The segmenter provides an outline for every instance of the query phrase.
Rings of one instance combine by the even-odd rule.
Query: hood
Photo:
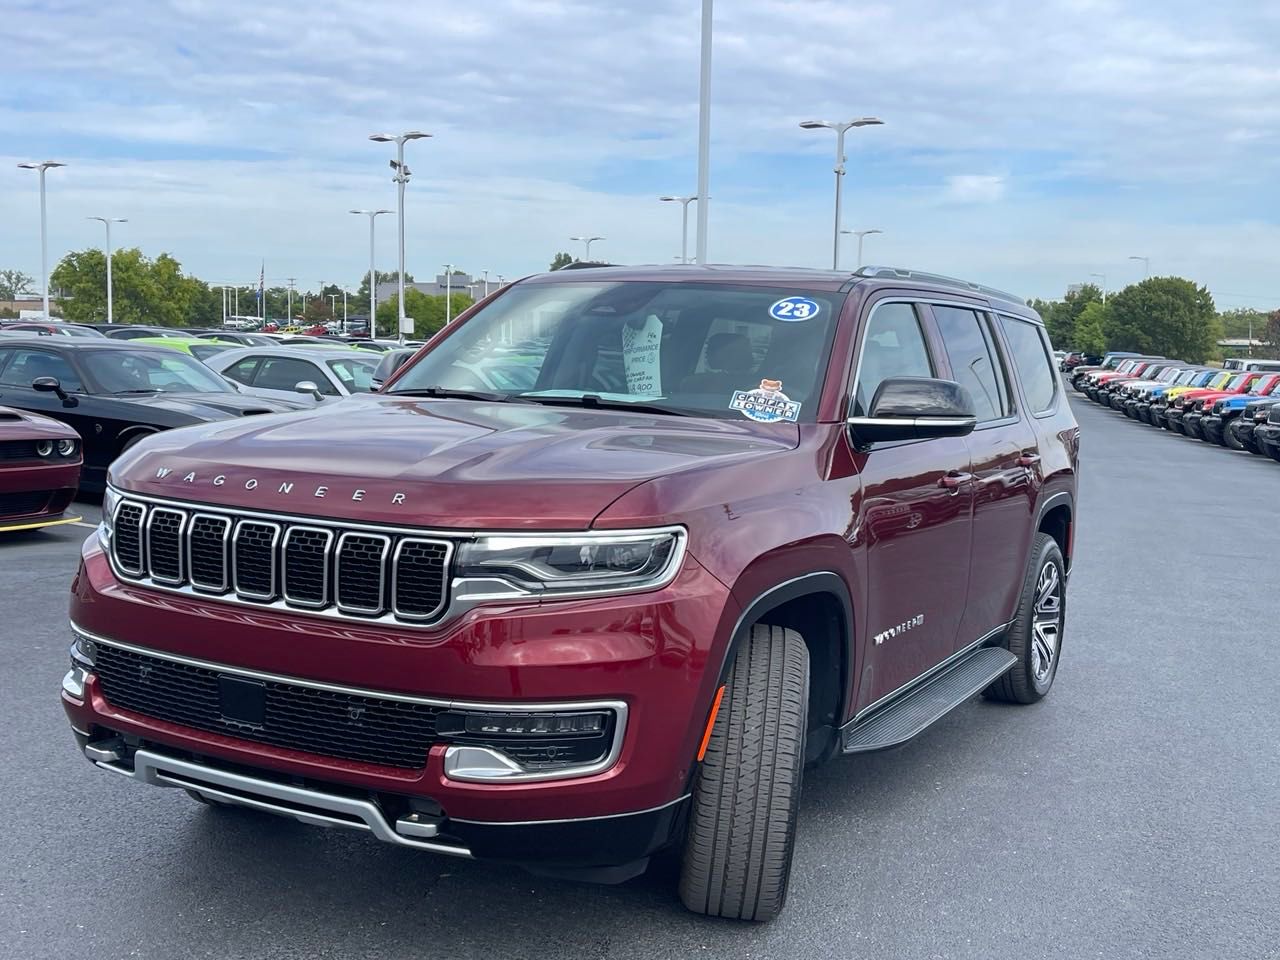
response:
[[[524,404],[378,396],[356,397],[287,417],[251,418],[159,433],[136,445],[112,465],[112,484],[146,494],[264,510],[443,528],[582,529],[622,494],[647,480],[786,452],[798,446],[799,428],[793,423],[770,424]]]
[[[162,392],[145,394],[113,395],[112,400],[121,400],[148,408],[165,410],[189,415],[204,420],[217,420],[261,413],[278,413],[309,409],[309,403],[275,398],[266,398],[233,392],[225,393],[200,393]]]
[[[0,406],[0,441],[12,441],[73,438],[79,437],[75,430],[61,422],[37,413]]]

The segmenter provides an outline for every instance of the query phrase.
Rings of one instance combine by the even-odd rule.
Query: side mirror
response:
[[[898,377],[883,380],[872,400],[869,416],[847,418],[847,427],[856,446],[863,446],[876,442],[965,436],[975,428],[977,421],[972,400],[966,389],[952,381],[929,378]]]
[[[321,402],[324,398],[315,382],[311,381],[301,381],[295,384],[295,392],[305,395],[309,395],[317,402]]]
[[[64,407],[74,407],[78,405],[78,399],[70,396],[63,389],[58,378],[49,376],[35,378],[31,384],[32,389],[38,392],[51,392],[56,394],[62,402]]]

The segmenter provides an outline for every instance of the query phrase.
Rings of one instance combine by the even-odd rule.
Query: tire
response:
[[[1222,444],[1232,450],[1239,451],[1245,451],[1245,446],[1237,435],[1236,426],[1236,421],[1233,420],[1224,425]]]
[[[1035,538],[1014,621],[1006,635],[1005,645],[1018,659],[1012,669],[984,690],[984,696],[990,700],[1027,704],[1041,700],[1051,689],[1059,663],[1066,608],[1065,562],[1057,541],[1041,532]],[[1039,609],[1056,597],[1056,608],[1050,621],[1050,611]],[[1046,626],[1053,623],[1054,631],[1050,637]],[[1051,592],[1045,590],[1049,578],[1053,585]],[[1041,667],[1047,650],[1047,670]]]
[[[149,431],[136,433],[130,437],[120,446],[118,455],[121,455],[142,440],[152,435],[156,431]]]
[[[785,903],[791,866],[804,762],[808,714],[809,656],[802,637],[793,630],[757,624],[733,664],[694,787],[679,886],[681,900],[692,912],[734,919],[766,921],[778,915]]]

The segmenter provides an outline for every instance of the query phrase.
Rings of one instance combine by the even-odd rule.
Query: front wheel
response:
[[[804,761],[808,713],[809,657],[803,638],[793,630],[756,624],[746,644],[738,653],[724,688],[694,788],[679,888],[682,902],[693,912],[735,919],[766,921],[778,915],[785,902],[791,865]]]
[[[1035,538],[1014,622],[1006,636],[1006,646],[1018,659],[1012,668],[983,692],[988,699],[1025,704],[1037,702],[1048,693],[1056,676],[1065,621],[1066,577],[1065,560],[1057,542],[1047,534],[1039,533]]]

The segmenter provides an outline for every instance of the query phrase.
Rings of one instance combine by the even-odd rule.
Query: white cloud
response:
[[[1006,185],[1005,178],[1001,176],[964,174],[948,176],[945,196],[947,200],[960,203],[994,203],[1004,198]]]
[[[98,242],[85,214],[129,216],[121,241],[170,251],[211,280],[253,272],[262,256],[281,276],[309,272],[356,282],[364,266],[364,235],[349,206],[393,205],[384,148],[364,139],[376,129],[426,128],[436,139],[411,145],[409,248],[424,273],[438,260],[514,274],[539,268],[583,229],[610,237],[598,252],[620,260],[663,261],[679,251],[678,210],[656,203],[657,194],[693,189],[699,6],[692,0],[474,0],[470,3],[337,0],[306,6],[282,0],[175,0],[171,2],[65,0],[28,7],[12,21],[0,129],[22,130],[23,150],[70,161],[50,177],[51,252]],[[886,229],[868,242],[878,258],[960,273],[1045,295],[1094,270],[1122,278],[1135,251],[1227,289],[1256,290],[1255,275],[1280,275],[1280,244],[1260,248],[1258,214],[1280,201],[1280,69],[1272,64],[1280,23],[1269,0],[1205,6],[1197,0],[982,0],[960,5],[938,0],[741,0],[717,6],[713,123],[712,252],[717,259],[823,264],[828,246],[831,137],[797,130],[800,118],[877,114],[887,125],[850,136],[847,226]],[[32,177],[12,167],[20,157],[0,158],[0,263],[36,272],[38,219]],[[1245,267],[1232,245],[1254,258]]]

